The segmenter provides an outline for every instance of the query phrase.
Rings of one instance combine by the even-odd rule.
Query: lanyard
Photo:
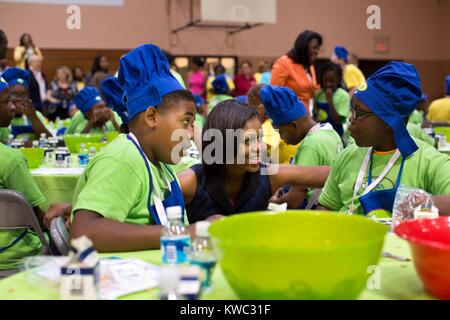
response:
[[[131,131],[128,135],[129,138],[134,144],[146,162],[147,172],[148,170],[150,181],[150,190],[148,200],[148,208],[151,214],[152,213],[150,204],[152,180],[153,175],[150,162],[148,158],[145,154],[141,148],[137,139]],[[159,196],[155,187],[155,193],[153,196],[154,203],[159,220],[161,225],[167,225],[167,217],[165,209],[163,204],[161,200],[161,193]],[[171,186],[169,182],[166,177],[164,177],[168,187],[168,188],[171,193]]]
[[[330,123],[326,123],[320,124],[322,123],[318,123],[315,125],[308,131],[307,136],[311,135],[312,134],[316,131],[320,129],[327,130],[333,130],[333,128],[331,124]]]
[[[356,197],[359,190],[362,185],[363,181],[369,162],[372,158],[373,148],[371,147],[368,151],[364,159],[361,167],[359,171],[355,185],[352,199],[352,203],[349,209],[349,214],[352,215],[354,210],[354,202]],[[400,151],[397,149],[381,173],[375,181],[371,182],[364,191],[362,195],[365,195],[374,189],[382,180],[387,174],[394,165],[401,155]]]

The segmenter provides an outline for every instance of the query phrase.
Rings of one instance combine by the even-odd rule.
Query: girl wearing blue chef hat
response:
[[[196,113],[195,100],[191,93],[183,88],[171,73],[168,61],[158,46],[147,44],[134,49],[120,59],[118,79],[126,97],[126,107],[128,115],[130,134],[120,135],[90,161],[79,181],[75,191],[71,219],[71,237],[88,236],[93,242],[97,250],[103,252],[130,251],[160,248],[161,225],[167,224],[166,208],[174,206],[185,207],[182,193],[174,172],[168,165],[179,162],[173,156],[181,157],[190,144],[178,149],[180,142],[171,136],[176,129],[187,133],[189,140],[193,135],[193,126]],[[193,232],[195,226],[189,226],[188,231]]]
[[[43,213],[39,206],[46,201],[44,197],[30,174],[26,160],[20,150],[14,149],[0,143],[0,189],[8,189],[17,191],[21,193],[33,208],[38,219],[42,224]],[[0,270],[17,269],[23,257],[39,254],[42,247],[40,240],[29,228],[24,229],[10,230],[0,230]],[[10,96],[10,88],[5,80],[0,77],[0,127],[8,127],[14,116],[15,107]],[[3,211],[1,215],[8,214],[14,214],[13,209],[9,213]]]
[[[74,100],[77,108],[79,109],[73,117],[65,134],[82,133],[101,133],[120,130],[121,121],[118,115],[114,113],[111,109],[107,107],[97,88],[88,86],[84,88],[76,95]]]
[[[17,138],[32,140],[38,139],[42,133],[45,133],[48,138],[52,136],[45,126],[46,119],[40,112],[35,109],[29,95],[30,74],[28,70],[17,68],[13,68],[8,68],[2,75],[3,78],[9,85],[10,96],[13,103],[16,107],[15,117],[11,120],[11,133]]]
[[[345,47],[341,46],[336,46],[332,55],[331,60],[332,62],[341,66],[343,70],[343,79],[346,87],[351,97],[355,90],[361,85],[365,82],[365,78],[363,74],[359,68],[355,65],[349,62],[349,52]]]
[[[330,210],[347,212],[351,214],[374,215],[380,217],[391,216],[396,192],[400,184],[422,189],[432,194],[441,214],[450,214],[450,158],[422,141],[412,138],[406,128],[409,116],[421,101],[422,93],[419,76],[412,65],[401,62],[391,62],[372,75],[355,93],[352,102],[349,131],[356,143],[346,148],[333,164],[331,172],[318,202],[324,207]]]
[[[232,98],[226,76],[223,74],[218,74],[212,82],[212,95],[209,101],[208,106],[208,112],[212,112],[211,111],[217,104],[221,102]]]

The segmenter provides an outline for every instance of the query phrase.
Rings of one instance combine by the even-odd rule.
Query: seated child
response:
[[[0,189],[5,189],[14,190],[21,193],[30,204],[39,220],[42,224],[43,213],[39,206],[46,201],[44,197],[31,176],[29,170],[27,163],[25,158],[20,150],[14,149],[0,143]],[[17,269],[22,258],[31,255],[35,255],[40,253],[42,247],[39,239],[33,231],[28,229],[6,230],[0,230],[0,270]],[[4,79],[0,77],[0,127],[8,127],[14,116],[15,107],[10,96],[10,89]],[[14,214],[14,212],[9,212],[8,214]]]
[[[65,134],[81,133],[85,134],[90,133],[101,133],[113,131],[119,131],[121,120],[111,109],[107,107],[96,87],[89,86],[82,89],[75,97],[75,104],[79,110],[73,117]]]
[[[314,121],[307,111],[303,104],[292,90],[288,88],[275,86],[266,86],[261,89],[260,95],[266,113],[272,121],[274,128],[278,129],[283,140],[290,145],[299,145],[299,146],[290,164],[305,166],[330,166],[335,160],[343,148],[341,138],[329,123],[318,123]],[[281,196],[278,191],[276,196],[270,200],[277,203],[288,203],[288,208],[305,208],[307,203],[306,198],[307,189],[296,187],[292,187],[289,192]]]
[[[51,134],[44,125],[47,121],[41,113],[35,109],[29,95],[30,74],[27,70],[16,68],[15,67],[6,69],[2,76],[9,86],[9,94],[16,109],[15,115],[11,122],[11,129],[10,133],[16,138],[30,141],[39,139],[42,133],[46,134],[46,137],[51,137]]]
[[[346,212],[351,214],[374,215],[378,217],[391,217],[396,191],[400,184],[421,189],[433,195],[441,214],[450,214],[450,158],[423,142],[412,138],[405,127],[410,115],[420,102],[422,93],[419,76],[413,65],[401,62],[391,62],[380,69],[368,79],[366,83],[356,90],[352,102],[349,131],[356,143],[346,148],[332,165],[332,170],[319,199],[319,204],[330,210]]]
[[[225,75],[221,74],[220,74],[215,77],[215,78],[213,82],[212,81],[213,93],[211,99],[209,100],[208,107],[208,113],[219,103],[226,100],[234,98],[231,95],[230,91]]]
[[[447,124],[450,123],[450,75],[445,78],[446,96],[440,99],[435,100],[431,103],[428,111],[427,118],[430,122]]]
[[[248,104],[255,109],[258,113],[262,122],[263,134],[263,141],[267,146],[267,151],[268,155],[272,157],[272,163],[280,163],[289,164],[297,149],[299,145],[289,145],[282,139],[277,131],[273,127],[271,121],[265,112],[263,103],[262,103],[260,95],[261,88],[262,88],[266,85],[256,85],[249,91],[248,96]],[[273,153],[273,157],[270,155]]]
[[[256,110],[231,99],[220,103],[209,114],[204,127],[202,149],[202,163],[182,172],[178,175],[186,205],[189,223],[197,222],[218,215],[229,215],[252,211],[267,210],[271,195],[282,186],[288,184],[306,187],[322,187],[328,175],[329,167],[309,167],[285,165],[273,166],[261,166],[261,156],[263,145],[260,141],[262,130],[261,121]],[[209,139],[208,134],[221,134],[222,141],[218,144],[215,138]],[[233,135],[229,134],[230,130]]]
[[[330,123],[338,134],[342,137],[344,134],[344,126],[346,123],[349,115],[350,103],[349,94],[339,86],[342,82],[342,70],[338,64],[328,63],[323,66],[319,77],[319,81],[321,88],[316,93],[314,99],[314,114],[315,120],[324,123]]]
[[[117,77],[109,77],[101,82],[101,90],[106,102],[107,106],[111,108],[120,118],[122,123],[120,126],[120,133],[129,134],[128,121],[128,113],[125,105],[124,98],[124,93],[119,81]]]
[[[180,206],[184,209],[184,200],[175,175],[167,164],[175,164],[182,155],[183,149],[175,150],[180,141],[172,138],[172,134],[176,129],[188,133],[190,139],[193,134],[193,127],[196,111],[194,98],[190,92],[185,90],[172,75],[167,60],[158,46],[147,44],[134,49],[121,58],[118,77],[125,94],[128,113],[130,134],[121,135],[98,153],[89,163],[81,177],[75,190],[70,233],[73,238],[85,235],[92,240],[97,250],[101,252],[133,251],[160,248],[161,227],[167,220],[165,209],[171,206]],[[195,226],[189,226],[188,230],[193,231]]]

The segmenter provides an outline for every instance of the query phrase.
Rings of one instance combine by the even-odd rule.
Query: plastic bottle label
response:
[[[164,237],[161,238],[161,242],[162,258],[164,264],[178,264],[188,262],[189,251],[190,245],[190,236],[183,236],[175,238],[168,237],[164,238]]]
[[[207,288],[211,286],[211,279],[216,263],[215,259],[211,261],[197,260],[191,260],[191,264],[199,266],[201,270],[202,276],[201,274],[202,288]]]

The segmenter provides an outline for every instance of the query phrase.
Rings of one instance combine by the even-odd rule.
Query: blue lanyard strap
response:
[[[128,135],[127,134],[127,139],[131,141],[135,146],[139,152],[141,156],[142,157],[147,169],[149,177],[149,191],[147,203],[149,211],[156,224],[161,224],[161,222],[157,214],[155,214],[151,208],[151,197],[153,186],[151,171],[145,155],[139,145]]]

